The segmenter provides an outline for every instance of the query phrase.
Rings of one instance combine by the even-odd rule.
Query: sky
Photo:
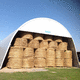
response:
[[[69,31],[73,38],[75,45],[77,51],[80,51],[80,0],[0,0],[0,41],[2,40],[18,28],[27,21],[35,18],[44,17],[53,19],[59,22],[60,23]]]

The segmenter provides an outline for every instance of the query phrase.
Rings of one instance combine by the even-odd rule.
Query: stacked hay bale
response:
[[[25,38],[16,38],[14,43],[14,47],[19,47],[26,48],[27,46],[27,39]]]
[[[59,38],[59,37],[54,40],[57,41],[58,45],[58,47],[56,49],[56,66],[61,66],[68,67],[72,67],[72,51],[71,51],[67,49],[68,45],[68,42],[64,42],[63,43],[62,38]],[[70,61],[69,62],[69,60],[70,60]]]
[[[64,60],[63,55],[64,55],[64,51],[62,50],[56,50],[56,61],[55,62],[57,67],[61,66],[65,66],[63,64]]]
[[[24,50],[23,50],[22,68],[33,68],[34,67],[34,49],[33,49],[35,47],[36,48],[36,47],[39,47],[38,43],[39,44],[38,41],[35,41],[33,40],[33,33],[30,33],[30,32],[21,32],[20,36],[22,39],[27,39],[28,42],[27,42],[28,43],[26,48],[24,48]],[[36,42],[34,43],[34,42]],[[35,44],[35,43],[37,43]]]
[[[13,47],[10,48],[8,59],[9,59],[8,62],[7,67],[12,68],[28,68],[39,67],[37,68],[43,67],[47,67],[45,66],[49,67],[60,66],[65,66],[67,67],[72,66],[72,53],[70,50],[67,50],[68,43],[67,42],[63,42],[63,39],[60,37],[55,37],[54,35],[54,37],[50,35],[45,35],[36,33],[24,32],[20,32],[20,37],[16,37],[14,42]],[[71,62],[68,61],[71,60]],[[71,57],[69,57],[70,55]]]
[[[46,59],[46,63],[47,67],[54,67],[55,65],[55,49],[53,48],[48,48],[47,51]]]
[[[23,48],[13,47],[11,47],[9,53],[7,66],[9,68],[14,68],[12,69],[16,68],[17,68],[17,69],[22,67],[22,58]]]
[[[42,68],[42,67],[46,67],[46,50],[43,48],[39,48],[35,50],[35,57],[34,61],[35,67]]]
[[[58,67],[63,67],[64,65],[64,51],[67,50],[67,42],[63,42],[61,37],[54,37],[54,39],[57,43],[58,45],[56,49],[56,58],[55,63],[57,64],[54,64]]]
[[[70,50],[66,50],[64,53],[64,66],[67,67],[72,67],[72,51]]]
[[[23,62],[22,67],[25,68],[33,68],[34,66],[34,50],[35,49],[29,47],[25,48],[23,55]]]

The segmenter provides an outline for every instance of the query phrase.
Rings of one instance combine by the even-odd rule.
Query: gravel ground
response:
[[[2,68],[0,71],[0,73],[3,72],[7,73],[20,72],[36,72],[45,71],[49,71],[43,68],[37,68],[25,69],[11,69],[4,67],[6,68]]]

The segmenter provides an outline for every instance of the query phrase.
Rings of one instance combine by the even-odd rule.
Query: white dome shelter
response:
[[[2,68],[4,61],[8,52],[12,42],[14,38],[17,34],[19,31],[23,31],[28,32],[26,31],[31,32],[44,34],[47,34],[57,36],[63,37],[67,38],[70,45],[71,51],[72,49],[73,61],[73,66],[78,67],[79,67],[79,64],[77,55],[74,43],[72,37],[68,31],[63,25],[56,21],[52,19],[48,18],[36,18],[31,20],[30,20],[26,22],[22,25],[16,30],[3,40],[0,44],[0,70]]]

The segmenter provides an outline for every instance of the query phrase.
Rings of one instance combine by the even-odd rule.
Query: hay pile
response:
[[[67,49],[68,45],[68,42],[62,40],[64,39],[61,37],[54,36],[41,34],[37,33],[24,32],[20,32],[18,37],[13,38],[16,40],[13,41],[13,45],[11,45],[9,53],[7,67],[10,68],[28,68],[39,67],[37,68],[43,67],[47,67],[45,66],[49,67],[60,66],[72,67],[72,51],[71,51]]]

